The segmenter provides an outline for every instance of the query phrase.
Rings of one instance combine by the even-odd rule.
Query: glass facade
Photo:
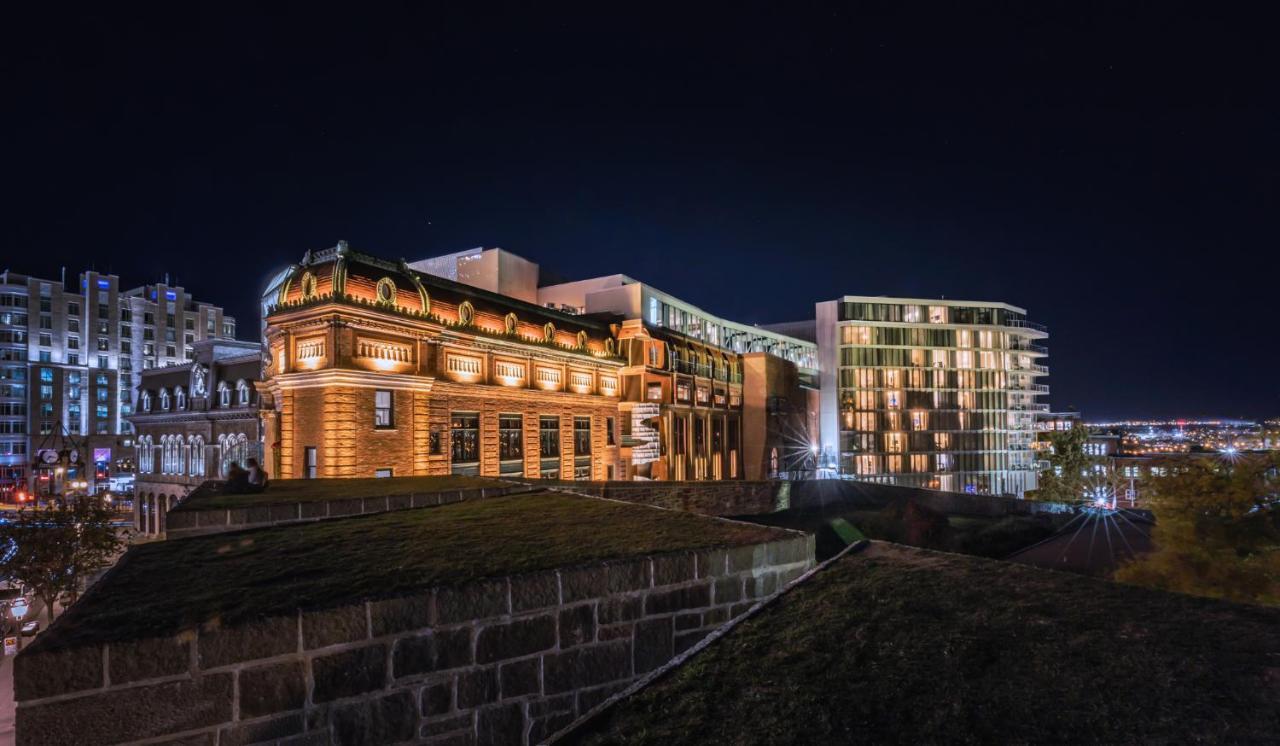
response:
[[[1035,381],[1048,370],[1039,360],[1048,352],[1034,341],[1048,335],[1041,326],[1028,322],[1020,311],[998,304],[989,305],[883,299],[837,301],[833,323],[822,343],[830,343],[836,420],[835,466],[842,476],[925,488],[986,494],[1021,494],[1035,487],[1034,437],[1036,412],[1048,409],[1035,399],[1048,389]]]

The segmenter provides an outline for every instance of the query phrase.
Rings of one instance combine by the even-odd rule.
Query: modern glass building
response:
[[[821,382],[821,423],[822,463],[845,477],[917,487],[984,494],[1021,494],[1036,487],[1036,468],[1033,447],[1037,413],[1049,409],[1036,398],[1048,394],[1048,386],[1038,381],[1049,373],[1045,363],[1047,329],[1027,320],[1025,310],[1005,303],[856,296],[817,304],[816,324]]]

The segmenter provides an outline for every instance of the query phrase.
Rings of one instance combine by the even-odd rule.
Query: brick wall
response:
[[[811,535],[751,546],[666,554],[481,581],[411,596],[269,618],[236,628],[209,627],[176,636],[47,652],[32,647],[16,659],[17,743],[86,746],[170,737],[184,744],[236,744],[298,737],[297,743],[388,743],[419,739],[430,744],[535,744],[606,698],[689,647],[813,565],[814,547]]]

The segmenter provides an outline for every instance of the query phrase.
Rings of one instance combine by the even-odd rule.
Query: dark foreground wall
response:
[[[659,554],[438,588],[417,595],[268,618],[237,628],[206,627],[175,636],[23,654],[16,659],[17,741],[21,746],[145,743],[222,745],[280,741],[299,744],[377,744],[415,741],[430,744],[534,744],[689,647],[814,565],[813,536],[799,537],[739,548]]]
[[[718,481],[601,481],[549,482],[550,486],[584,494],[711,516],[725,516],[763,514],[786,508],[790,486],[787,482],[722,480]],[[536,485],[548,485],[544,482],[532,482]]]

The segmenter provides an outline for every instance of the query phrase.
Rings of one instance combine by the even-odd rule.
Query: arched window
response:
[[[190,457],[189,460],[189,475],[195,477],[205,477],[205,445],[203,437],[198,435],[194,435],[189,438]]]
[[[220,381],[218,385],[219,405],[223,407],[229,407],[231,403],[231,393],[230,389],[224,381]]]
[[[139,437],[137,442],[139,470],[144,473],[153,473],[154,467],[154,454],[152,437],[149,435],[144,435]]]
[[[140,407],[143,412],[150,412],[152,408],[152,399],[150,393],[144,390],[141,395]]]
[[[181,386],[175,388],[176,410],[185,410],[187,405],[187,399],[185,391]]]
[[[237,393],[237,398],[239,406],[247,406],[250,402],[250,389],[246,381],[241,379],[236,383]]]
[[[160,403],[162,411],[169,411],[171,404],[169,393],[167,389],[160,389]]]
[[[221,455],[220,474],[225,475],[232,462],[244,467],[249,454],[247,436],[242,434],[227,434],[219,435],[219,440]]]

